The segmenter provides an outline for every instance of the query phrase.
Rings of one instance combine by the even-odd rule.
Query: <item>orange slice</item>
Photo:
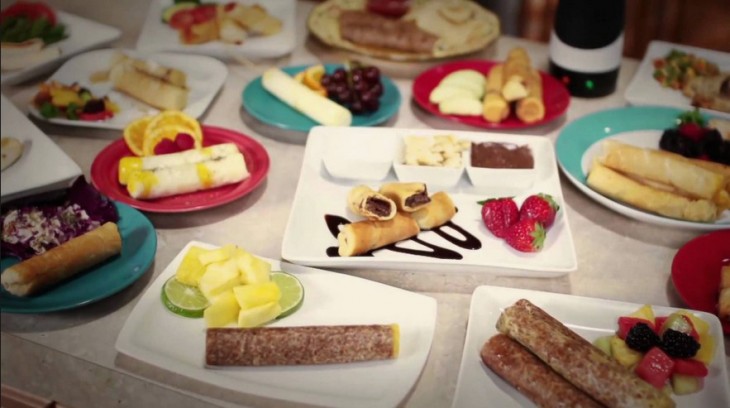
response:
[[[322,94],[323,91],[326,96],[326,90],[321,84],[321,79],[325,73],[325,69],[323,65],[319,64],[306,69],[304,72],[303,83],[312,90],[318,93]]]
[[[143,148],[145,133],[147,127],[152,118],[151,116],[146,116],[132,122],[125,127],[123,135],[126,144],[132,153],[138,156],[144,155]]]

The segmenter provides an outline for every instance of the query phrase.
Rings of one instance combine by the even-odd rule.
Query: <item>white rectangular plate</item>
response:
[[[296,4],[295,0],[234,0],[238,3],[246,5],[258,4],[266,8],[267,12],[282,21],[282,31],[272,36],[250,38],[240,45],[228,44],[219,41],[215,41],[202,44],[190,45],[181,43],[178,36],[178,31],[170,27],[161,20],[163,10],[173,4],[172,0],[153,0],[137,43],[137,49],[161,51],[161,50],[203,54],[223,59],[228,59],[232,57],[247,58],[259,58],[276,57],[290,53],[294,48],[296,39],[295,32],[295,18]],[[228,3],[228,0],[213,0],[208,3]]]
[[[120,110],[110,119],[97,122],[59,118],[45,119],[30,102],[29,107],[30,113],[39,120],[61,125],[110,129],[123,129],[132,121],[146,115],[157,114],[159,110],[121,92],[114,90],[110,81],[93,83],[90,79],[92,74],[108,70],[114,53],[121,52],[131,57],[154,61],[162,65],[181,70],[186,74],[189,93],[187,106],[183,111],[191,117],[198,118],[202,116],[224,83],[228,73],[226,66],[218,60],[205,56],[162,53],[150,53],[128,50],[105,49],[92,51],[77,56],[66,62],[47,81],[56,81],[69,86],[75,82],[88,89],[97,97],[107,96],[119,106]]]
[[[60,42],[52,44],[60,47],[61,51],[60,56],[52,60],[33,66],[24,69],[4,72],[0,76],[0,82],[4,84],[14,84],[48,72],[65,60],[74,55],[89,49],[106,45],[119,38],[121,34],[120,30],[114,27],[108,26],[70,14],[61,11],[57,11],[58,21],[66,26],[68,37]]]
[[[463,355],[452,408],[483,407],[486,400],[493,406],[502,408],[513,407],[535,407],[533,403],[508,383],[503,380],[482,363],[480,356],[481,347],[489,338],[498,333],[495,326],[502,311],[520,299],[526,299],[538,306],[586,339],[592,341],[599,337],[612,334],[617,331],[617,317],[635,312],[642,305],[615,301],[536,291],[488,286],[480,286],[473,292]],[[724,356],[722,331],[718,317],[707,313],[695,311],[692,312],[710,324],[710,331],[716,342],[715,354],[709,369],[709,375],[705,380],[702,392],[684,396],[672,396],[678,407],[690,407],[730,406],[729,384]],[[667,307],[653,306],[656,315],[667,315],[680,309]]]
[[[481,206],[476,202],[489,198],[512,196],[519,206],[524,198],[534,193],[549,193],[563,208],[564,202],[553,147],[549,139],[543,137],[477,132],[422,129],[314,127],[309,133],[299,182],[285,233],[282,249],[282,258],[305,265],[344,268],[418,269],[445,271],[484,271],[517,276],[546,277],[564,274],[577,268],[575,249],[565,210],[560,210],[553,225],[548,231],[543,249],[535,253],[522,253],[513,249],[502,240],[493,236],[485,227],[481,218]],[[433,231],[421,232],[418,238],[431,244],[457,252],[463,259],[445,259],[400,253],[384,249],[375,251],[373,256],[331,257],[326,253],[329,247],[337,248],[337,239],[329,230],[325,221],[325,214],[338,215],[355,222],[360,218],[348,211],[346,201],[348,191],[358,184],[366,184],[376,190],[384,183],[398,181],[393,170],[380,182],[337,179],[331,176],[324,167],[322,157],[329,140],[370,137],[379,149],[361,149],[363,159],[397,151],[397,145],[408,135],[432,136],[448,134],[477,142],[490,141],[530,145],[535,157],[536,181],[529,189],[475,187],[464,172],[458,184],[447,190],[458,209],[453,222],[466,230],[481,242],[481,248],[474,250],[464,249],[448,242]],[[399,247],[425,249],[412,241],[398,243]],[[343,150],[348,146],[340,140],[335,145]],[[437,187],[428,185],[430,194],[438,191]],[[445,232],[460,236],[448,227]],[[396,145],[388,149],[382,147],[388,143]],[[505,268],[497,272],[489,267]]]
[[[176,257],[149,287],[130,314],[116,342],[116,349],[121,353],[181,375],[209,384],[248,394],[309,404],[338,407],[394,407],[408,394],[420,375],[429,353],[434,333],[437,307],[435,299],[363,279],[342,274],[287,264],[267,259],[272,265],[273,270],[283,270],[295,275],[301,282],[305,291],[303,305],[293,314],[269,325],[273,327],[317,325],[372,324],[399,323],[401,333],[400,354],[397,359],[385,361],[313,366],[229,367],[222,369],[205,369],[205,322],[201,319],[191,319],[174,315],[163,306],[160,295],[164,281],[173,276],[188,248],[193,245],[212,248],[209,244],[190,242]]]
[[[718,65],[721,72],[730,72],[730,54],[722,52],[660,41],[651,42],[639,67],[625,92],[625,100],[634,105],[663,105],[681,108],[692,109],[691,99],[683,95],[682,91],[663,87],[653,76],[654,70],[653,61],[666,56],[671,50],[675,49],[696,55]],[[712,115],[722,116],[730,118],[730,113],[713,110],[701,109]]]
[[[13,199],[66,187],[75,179],[82,174],[80,167],[68,156],[47,136],[39,129],[19,110],[4,96],[0,96],[2,116],[0,123],[0,134],[4,137],[14,137],[24,144],[23,155],[12,165],[3,171],[0,176],[0,186],[2,201],[6,202]]]

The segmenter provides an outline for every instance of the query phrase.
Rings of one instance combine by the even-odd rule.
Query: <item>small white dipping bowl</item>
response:
[[[534,183],[537,173],[536,169],[538,162],[538,154],[532,146],[530,146],[531,152],[533,156],[533,167],[528,169],[496,168],[475,167],[471,165],[471,149],[465,153],[466,170],[470,180],[473,185],[478,187],[523,189],[531,187]],[[518,144],[499,142],[494,142],[506,145],[512,145],[518,148]]]
[[[341,134],[328,137],[325,143],[323,155],[323,162],[326,169],[333,177],[345,179],[362,180],[381,180],[388,176],[391,166],[395,148],[393,141],[386,138],[355,134]]]

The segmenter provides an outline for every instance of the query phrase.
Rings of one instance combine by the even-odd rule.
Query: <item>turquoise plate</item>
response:
[[[595,200],[611,209],[624,215],[641,221],[659,225],[700,230],[716,230],[730,227],[730,211],[725,211],[719,220],[714,223],[693,222],[670,218],[647,212],[611,199],[591,189],[586,183],[587,172],[593,156],[599,152],[596,143],[605,138],[615,138],[620,141],[648,148],[658,148],[659,140],[664,129],[676,126],[678,116],[687,110],[675,108],[646,106],[648,107],[630,107],[607,110],[587,115],[572,122],[563,128],[556,141],[556,155],[559,166],[567,177],[576,187]]]
[[[120,217],[118,225],[122,239],[122,248],[121,255],[112,258],[92,269],[76,276],[41,294],[27,298],[17,297],[10,294],[0,287],[0,311],[4,313],[39,313],[63,310],[73,308],[94,302],[115,294],[133,283],[145,273],[153,262],[157,247],[157,237],[153,225],[142,213],[124,204],[114,202]],[[17,258],[6,257],[0,260],[0,270],[4,270],[10,266],[18,262]]]
[[[307,132],[313,127],[320,124],[286,104],[264,89],[262,84],[261,75],[248,84],[242,93],[243,105],[250,114],[262,122],[285,129]],[[371,126],[379,124],[389,119],[398,111],[401,101],[400,92],[391,79],[381,74],[381,80],[384,90],[380,100],[380,108],[375,112],[359,115],[353,114],[352,126]],[[292,76],[312,65],[301,65],[282,68],[284,72]],[[337,68],[341,67],[341,64],[325,64],[326,72],[331,73]]]

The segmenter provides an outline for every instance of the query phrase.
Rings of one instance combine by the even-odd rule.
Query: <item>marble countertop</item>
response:
[[[302,164],[304,134],[279,130],[258,122],[241,108],[241,90],[270,64],[285,65],[342,61],[348,54],[326,48],[306,35],[305,17],[315,2],[297,2],[297,46],[290,55],[272,60],[228,64],[229,75],[221,91],[201,120],[205,124],[234,129],[257,139],[271,156],[271,168],[266,181],[250,195],[223,206],[190,214],[146,214],[157,229],[158,247],[153,265],[143,277],[122,292],[94,304],[63,312],[33,315],[1,314],[1,382],[74,407],[219,406],[282,406],[272,401],[240,393],[211,390],[203,385],[174,374],[166,373],[118,354],[113,346],[124,322],[143,292],[188,241],[195,240],[216,244],[235,243],[258,255],[280,259],[282,240]],[[438,301],[437,326],[430,355],[420,378],[402,405],[407,407],[448,407],[453,399],[466,330],[471,293],[480,285],[503,286],[659,305],[683,306],[671,283],[670,268],[675,251],[700,232],[661,227],[635,221],[611,211],[580,192],[561,174],[563,193],[578,258],[578,270],[559,277],[546,279],[503,277],[498,269],[460,273],[411,270],[346,270],[342,272],[431,296]],[[58,0],[52,4],[65,11],[121,28],[123,35],[113,46],[133,49],[149,3],[139,0],[121,2],[104,0],[90,4],[82,0]],[[474,130],[430,116],[411,102],[412,78],[435,62],[410,64],[379,61],[382,71],[393,78],[404,99],[398,113],[383,126]],[[56,126],[35,122],[79,164],[88,178],[93,157],[112,140],[119,137],[119,132]],[[638,60],[623,59],[616,92],[609,96],[595,99],[574,98],[565,117],[547,125],[514,133],[539,134],[554,141],[563,125],[592,112],[627,105],[622,95],[638,66]],[[547,45],[503,36],[488,48],[469,58],[502,59],[513,45],[525,46],[538,68],[547,69]],[[42,77],[20,85],[3,87],[2,92],[24,111]]]

